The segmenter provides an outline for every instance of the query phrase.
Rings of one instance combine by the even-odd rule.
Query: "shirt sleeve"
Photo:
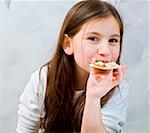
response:
[[[123,131],[123,129],[122,128],[126,121],[127,112],[128,100],[128,92],[129,86],[126,81],[124,81],[119,85],[119,89],[118,87],[115,92],[111,98],[107,103],[102,109],[101,111],[102,115],[102,118],[105,126],[108,132],[109,133],[122,133]]]
[[[20,103],[18,107],[18,120],[17,127],[16,129],[17,133],[38,133],[38,131],[40,127],[40,120],[42,108],[42,92],[40,92],[38,91],[39,87],[39,71],[35,71],[31,76],[31,77],[24,90],[20,97],[19,101]]]

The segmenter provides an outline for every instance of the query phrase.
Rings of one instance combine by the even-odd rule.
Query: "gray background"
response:
[[[53,53],[60,26],[61,26],[64,16],[70,8],[76,1],[33,1],[12,1],[9,4],[9,0],[5,1],[0,0],[0,5],[0,133],[15,133],[16,124],[17,120],[17,111],[18,99],[30,77],[31,73],[41,66],[42,64],[47,62],[51,57]],[[148,20],[149,16],[148,9],[149,11],[149,5],[148,1],[127,1],[123,0],[120,2],[113,2],[120,12],[123,17],[125,25],[124,44],[122,60],[122,63],[126,63],[128,67],[127,78],[130,85],[129,102],[128,115],[127,119],[127,123],[125,127],[125,133],[146,133],[150,132],[149,120],[150,120],[149,109],[150,101],[149,103],[150,86],[148,83],[150,72],[148,69],[148,64],[150,64],[150,60],[148,57],[148,50],[150,53],[150,49],[148,46],[149,41],[148,39],[150,28]]]

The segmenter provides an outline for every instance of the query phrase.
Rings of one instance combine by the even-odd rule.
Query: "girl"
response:
[[[42,132],[47,133],[66,132],[97,133],[105,133],[122,132],[122,127],[126,121],[127,102],[128,86],[125,81],[126,65],[120,65],[120,68],[115,71],[111,70],[103,71],[89,66],[89,64],[97,60],[105,62],[113,61],[120,64],[120,59],[122,47],[123,25],[121,18],[115,8],[107,2],[96,0],[85,0],[79,2],[72,7],[66,16],[60,32],[56,51],[52,59],[46,65],[42,66],[39,70],[32,74],[31,78],[20,98],[20,103],[18,112],[19,118],[18,116],[17,133],[35,133],[42,129]]]

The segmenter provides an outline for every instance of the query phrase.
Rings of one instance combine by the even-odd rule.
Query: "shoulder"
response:
[[[43,97],[45,94],[46,85],[47,79],[47,70],[48,70],[47,66],[43,66],[45,67],[41,67],[39,68],[31,74],[31,80],[33,81],[33,85],[36,90],[34,91],[39,95],[37,96]]]
[[[107,103],[104,106],[101,111],[102,112],[102,116],[103,118],[104,124],[109,132],[118,132],[122,131],[122,126],[125,124],[126,120],[127,113],[128,101],[129,83],[128,85],[127,81],[122,81],[119,86],[120,87],[117,87],[114,93]]]
[[[119,88],[118,86],[115,91],[114,96],[117,96],[121,98],[122,99],[126,98],[127,96],[128,98],[129,89],[129,85],[127,81],[125,80],[124,80],[119,84]]]
[[[117,87],[114,93],[110,99],[109,100],[107,104],[106,105],[106,106],[111,104],[112,106],[118,104],[123,104],[125,101],[125,104],[128,100],[129,88],[130,87],[127,81],[123,80],[125,81],[122,81],[119,85],[119,87]]]
[[[37,82],[39,82],[39,79],[46,79],[47,75],[47,66],[43,66],[45,67],[40,67],[31,74],[31,77]]]
[[[47,66],[44,66],[37,69],[37,70],[32,73],[32,77],[39,87],[38,90],[38,91],[42,90],[40,91],[44,91],[46,87],[47,77],[47,73],[48,69]]]

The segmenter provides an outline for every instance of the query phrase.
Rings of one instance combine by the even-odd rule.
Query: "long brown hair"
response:
[[[62,44],[64,37],[65,34],[68,34],[70,38],[77,34],[80,30],[82,26],[82,25],[91,20],[113,16],[117,21],[120,27],[120,37],[121,35],[120,45],[122,44],[123,28],[123,24],[120,16],[115,8],[110,4],[106,2],[97,0],[85,0],[80,2],[79,2],[72,7],[66,16],[61,29],[58,40],[57,45],[56,51],[52,59],[52,60],[47,63],[48,70],[47,73],[47,82],[45,98],[44,105],[45,103],[45,116],[43,122],[43,126],[45,130],[45,133],[60,132],[74,132],[72,131],[80,132],[84,107],[86,94],[86,89],[83,90],[85,90],[76,100],[74,104],[74,97],[76,88],[75,87],[75,80],[76,76],[75,74],[74,59],[73,55],[66,55],[63,49]],[[104,106],[112,95],[116,87],[114,87],[109,93],[102,98],[100,103],[102,107]],[[118,58],[117,63],[120,64],[121,46],[120,47],[120,54]]]

